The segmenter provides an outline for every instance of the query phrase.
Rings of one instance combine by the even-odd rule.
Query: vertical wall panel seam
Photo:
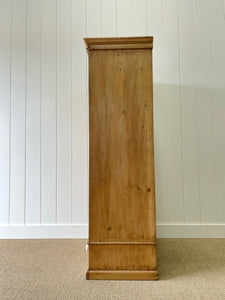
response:
[[[101,37],[103,35],[102,22],[102,0],[100,0],[100,31]]]
[[[202,213],[201,200],[200,181],[200,171],[199,154],[200,156],[199,149],[199,130],[198,109],[198,105],[197,86],[197,74],[196,51],[196,44],[197,46],[196,39],[196,30],[197,26],[196,21],[195,7],[194,2],[196,0],[192,0],[193,14],[194,32],[193,30],[194,40],[194,54],[195,52],[194,61],[194,70],[195,74],[194,83],[195,101],[196,113],[196,119],[197,137],[197,163],[198,181],[198,191],[199,209],[200,214],[199,217],[199,223],[201,226],[202,222]]]
[[[225,18],[225,0],[224,1],[223,5],[224,11],[224,20]]]
[[[42,29],[43,15],[43,0],[41,0],[41,9],[40,24],[41,28],[40,29],[40,125],[39,123],[40,129],[40,217],[40,226],[42,223],[41,209],[42,207],[42,183],[41,185],[42,179],[42,92],[43,94],[42,87],[42,33],[43,27]]]
[[[56,27],[56,64],[56,79],[55,77],[56,83],[56,218],[55,223],[58,224],[58,136],[58,115],[57,117],[58,109],[58,99],[57,90],[58,72],[58,66],[57,61],[58,57],[57,48],[58,38],[57,36],[58,32],[57,27],[58,19],[57,15],[58,11],[58,0],[55,0],[56,6],[56,17],[55,21]]]
[[[182,132],[183,134],[182,113],[182,102],[181,83],[181,47],[180,42],[181,44],[180,37],[180,26],[179,7],[179,0],[177,0],[176,5],[177,3],[177,18],[178,36],[178,51],[179,55],[178,59],[179,65],[179,100],[180,118],[180,132],[181,144],[180,148],[181,154],[181,160],[182,178],[182,194],[183,200],[182,198],[183,204],[183,221],[185,225],[185,214],[184,195],[184,181],[183,154],[183,139]]]
[[[213,86],[213,81],[212,66],[213,62],[212,49],[212,40],[211,17],[211,10],[210,1],[208,0],[208,14],[209,20],[208,24],[210,41],[209,40],[210,48],[210,92],[211,96],[212,114],[212,126],[213,152],[213,170],[214,174],[213,178],[214,180],[214,187],[216,202],[216,220],[218,224],[218,191],[216,187],[217,178],[217,174],[215,148],[215,122],[214,115],[215,109],[214,104],[215,98]]]
[[[72,90],[73,80],[73,0],[70,0],[71,10],[71,15],[70,13],[71,21],[70,19],[71,35],[71,74],[71,113],[71,166],[70,164],[71,172],[71,222],[70,222],[72,225],[73,215],[73,94]]]
[[[12,41],[13,23],[13,9],[14,1],[12,0],[11,3],[11,21],[10,44],[10,83],[9,81],[10,87],[10,94],[9,113],[9,193],[8,212],[8,225],[10,225],[10,212],[11,202],[10,204],[11,198],[11,157],[12,151],[11,147],[12,141],[11,131],[12,113]]]
[[[89,93],[88,70],[88,56],[86,52],[86,63],[85,67],[86,73],[85,79],[86,83],[86,119],[87,145],[87,177],[88,193],[87,198],[88,196],[87,202],[88,200],[88,216],[89,214]],[[85,21],[85,35],[87,38],[87,0],[85,0]]]
[[[165,13],[164,0],[161,0],[162,18],[162,33],[163,47],[162,51],[163,71],[163,84],[165,84],[165,27],[165,23],[164,21],[165,17]],[[167,163],[168,157],[166,156],[165,166],[166,178],[166,218],[165,223],[168,223],[168,180],[167,176],[168,172],[168,167]],[[163,86],[163,98],[165,101],[165,89]],[[166,127],[165,125],[164,129],[165,141],[166,139]],[[165,105],[164,108],[165,110]],[[167,117],[166,120],[167,122]],[[167,112],[166,113],[167,115]]]
[[[117,16],[118,12],[118,0],[116,0],[116,36],[118,36],[118,14]]]
[[[26,207],[27,205],[26,200],[27,202],[26,195],[26,174],[27,162],[26,164],[27,155],[26,151],[27,151],[26,143],[27,137],[27,100],[27,46],[28,26],[28,0],[26,0],[26,24],[25,31],[26,29],[25,44],[25,157],[24,180],[24,225],[26,225]]]

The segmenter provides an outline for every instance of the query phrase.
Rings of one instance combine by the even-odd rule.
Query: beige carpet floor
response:
[[[220,239],[160,239],[158,242],[158,266],[160,274],[160,280],[155,282],[151,281],[89,281],[85,280],[85,274],[87,267],[87,253],[85,249],[86,240],[0,240],[0,299],[23,299],[27,300],[38,299],[121,299],[208,299],[213,300],[225,299],[225,240]]]

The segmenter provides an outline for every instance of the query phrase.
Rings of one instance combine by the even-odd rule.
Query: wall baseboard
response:
[[[225,224],[203,224],[199,225],[189,224],[181,225],[183,224],[158,224],[157,227],[157,238],[225,238]]]
[[[11,225],[10,226],[4,225],[0,226],[0,239],[64,239],[88,238],[88,224],[75,224],[73,225]],[[157,238],[225,238],[225,224],[220,224],[193,225],[189,224],[184,225],[164,224],[158,224],[157,227]]]
[[[52,239],[58,239],[83,238],[87,238],[88,234],[88,224],[75,224],[73,225],[25,225],[27,226],[22,225],[18,225],[0,226],[0,239]]]

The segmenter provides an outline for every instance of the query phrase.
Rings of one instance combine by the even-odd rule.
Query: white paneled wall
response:
[[[81,237],[87,235],[88,210],[88,72],[87,57],[83,41],[83,37],[154,35],[154,124],[157,222],[158,236],[169,237],[225,237],[225,4],[223,0],[34,0],[0,0],[0,237]]]

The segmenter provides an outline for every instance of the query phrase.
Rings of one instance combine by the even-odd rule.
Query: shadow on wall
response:
[[[166,85],[155,83],[153,84],[154,102],[154,137],[155,157],[156,197],[157,219],[157,223],[192,223],[211,222],[220,223],[225,221],[225,188],[224,184],[225,170],[225,86],[211,87]]]

